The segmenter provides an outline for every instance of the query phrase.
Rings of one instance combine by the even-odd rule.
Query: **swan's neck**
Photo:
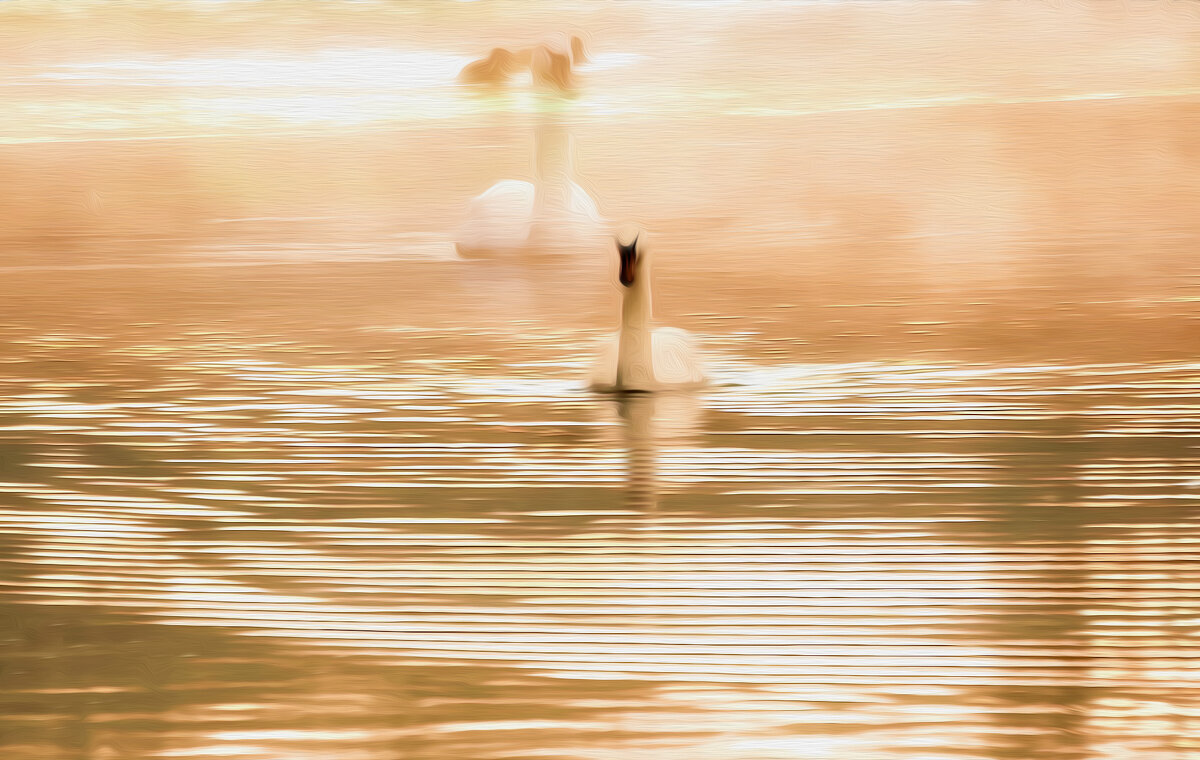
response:
[[[551,118],[535,126],[535,167],[537,207],[541,210],[561,210],[566,208],[569,202],[569,186],[573,178],[573,160],[570,135],[560,120]]]
[[[617,387],[632,390],[649,390],[654,381],[652,358],[651,314],[651,297],[648,271],[644,267],[631,286],[623,289],[622,318],[618,348]]]

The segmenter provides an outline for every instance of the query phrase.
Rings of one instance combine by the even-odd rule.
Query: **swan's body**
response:
[[[469,202],[466,218],[457,234],[456,247],[460,255],[472,257],[510,253],[522,250],[529,245],[534,220],[536,189],[532,183],[516,180],[502,180]]]
[[[636,251],[637,239],[629,246],[621,245],[622,320],[619,331],[605,342],[592,374],[591,387],[595,390],[610,392],[633,392],[693,388],[705,385],[707,381],[702,365],[697,342],[691,334],[675,328],[653,328],[651,321],[651,295],[647,260]]]
[[[467,65],[459,74],[459,81],[471,85],[497,85],[507,83],[513,73],[527,69],[535,89],[538,109],[544,115],[534,130],[534,182],[512,179],[502,180],[471,200],[455,237],[455,247],[461,257],[478,258],[528,252],[573,253],[594,248],[607,233],[607,226],[592,197],[575,180],[571,137],[560,114],[575,86],[573,65],[587,61],[582,40],[577,36],[559,35],[550,41],[520,49],[494,48],[488,56]]]
[[[676,328],[663,327],[650,330],[650,360],[627,365],[623,373],[620,358],[620,333],[608,337],[601,346],[601,353],[594,368],[591,386],[594,390],[607,392],[663,390],[700,387],[708,383],[697,359],[698,347],[696,339],[689,332]]]
[[[458,81],[465,84],[491,86],[496,86],[507,82],[510,76],[528,64],[527,60],[522,60],[521,52],[515,53],[505,48],[496,47],[486,57],[472,62],[463,68],[458,75]]]
[[[596,239],[604,230],[604,222],[592,197],[576,183],[568,180],[552,193],[529,182],[518,180],[502,180],[469,202],[466,216],[456,235],[456,248],[460,256],[475,258],[518,253],[534,250],[571,252]]]

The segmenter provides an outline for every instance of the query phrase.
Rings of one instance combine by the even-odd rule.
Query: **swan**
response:
[[[465,84],[495,86],[505,83],[511,75],[528,63],[522,59],[522,52],[515,53],[507,48],[496,47],[484,58],[471,62],[461,70],[458,76],[458,81]]]
[[[618,332],[607,340],[594,367],[590,385],[593,390],[608,392],[638,392],[693,388],[707,384],[696,340],[689,332],[674,328],[652,328],[649,259],[639,248],[637,236],[628,246],[617,239],[620,264],[618,279],[622,288],[621,326]]]
[[[585,246],[602,232],[604,221],[590,195],[573,181],[568,180],[556,188],[540,187],[528,181],[508,179],[500,181],[469,202],[465,217],[456,234],[455,247],[459,256],[465,258],[480,258],[517,254],[533,251],[569,252]]]
[[[468,64],[459,74],[460,83],[493,86],[505,83],[519,69],[528,69],[534,86],[535,108],[541,114],[534,131],[534,182],[514,179],[501,180],[471,200],[454,238],[457,254],[463,258],[480,258],[526,252],[568,252],[591,248],[607,235],[607,227],[594,199],[575,181],[573,139],[561,115],[575,90],[574,65],[588,60],[580,37],[560,34],[553,40],[515,51],[495,47],[487,57]]]
[[[541,44],[530,51],[530,72],[534,84],[549,91],[567,94],[574,93],[575,87],[572,53],[553,49],[550,45]]]
[[[589,248],[606,234],[605,222],[593,198],[575,181],[572,138],[562,120],[550,113],[535,127],[535,182],[512,179],[501,180],[470,201],[455,237],[456,251],[463,258],[480,258],[534,251],[571,252]]]
[[[535,217],[536,187],[530,182],[509,179],[500,181],[469,202],[465,219],[457,232],[455,244],[458,254],[463,257],[473,258],[514,253],[526,249],[530,244]]]

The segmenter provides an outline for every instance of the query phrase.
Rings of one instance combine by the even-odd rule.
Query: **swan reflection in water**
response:
[[[658,499],[661,492],[670,489],[671,475],[660,471],[660,454],[665,451],[696,446],[702,421],[702,407],[698,398],[688,393],[627,393],[617,395],[605,406],[619,421],[620,438],[616,442],[624,449],[626,457],[625,507],[651,518],[658,514]]]

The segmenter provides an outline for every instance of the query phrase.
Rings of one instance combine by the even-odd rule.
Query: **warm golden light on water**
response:
[[[385,672],[481,669],[479,685],[497,696],[480,700],[443,687],[421,708],[459,716],[405,727],[249,728],[272,705],[211,703],[229,729],[176,732],[161,757],[304,755],[305,751],[370,756],[384,743],[453,740],[462,748],[525,747],[578,757],[683,749],[709,756],[786,757],[825,744],[881,757],[911,757],[916,746],[967,746],[984,758],[1011,741],[998,727],[1076,713],[1049,700],[1061,688],[1191,695],[1195,664],[1193,592],[1200,580],[1184,563],[1199,540],[1188,521],[1114,521],[1110,507],[1088,505],[1130,486],[1163,497],[1196,478],[1199,459],[1126,455],[1080,462],[1073,470],[994,448],[997,441],[1047,440],[1033,434],[1063,415],[1024,413],[1034,398],[1069,399],[1078,392],[1130,399],[1125,405],[1099,404],[1094,426],[1156,410],[1147,389],[1162,384],[1194,389],[1192,366],[1125,367],[973,367],[914,371],[886,365],[823,368],[802,387],[716,389],[705,397],[705,415],[727,415],[756,426],[746,445],[795,441],[790,420],[811,409],[837,446],[800,449],[717,445],[743,430],[704,434],[691,406],[641,405],[634,412],[685,414],[682,420],[625,418],[629,439],[613,438],[602,400],[593,401],[595,416],[554,423],[555,402],[465,392],[452,385],[422,395],[439,415],[381,418],[371,402],[392,379],[348,376],[286,404],[252,402],[295,375],[278,362],[270,375],[227,370],[238,412],[290,418],[232,438],[216,422],[196,426],[213,398],[174,399],[163,406],[116,402],[90,410],[106,440],[136,440],[153,430],[169,444],[163,462],[250,468],[271,490],[148,482],[144,493],[31,485],[23,493],[57,509],[9,511],[5,523],[34,568],[11,598],[60,605],[103,605],[148,625],[227,634],[313,663],[337,653]],[[556,508],[536,497],[457,514],[430,512],[422,495],[412,503],[354,499],[364,476],[383,493],[489,488],[497,489],[600,489],[589,508]],[[1078,516],[1020,528],[1004,539],[998,521],[1023,509],[1004,494],[1071,482]],[[1089,713],[1089,730],[1100,735],[1160,735],[1169,729],[1131,722],[1151,704],[1132,697],[1125,706]],[[930,433],[925,415],[893,414],[894,408],[923,408],[922,398],[966,416],[987,407],[994,429]],[[627,487],[623,449],[648,458],[641,487],[656,493],[651,511],[608,508],[613,490]],[[384,441],[373,430],[455,425],[465,441]],[[505,707],[547,710],[540,694],[586,718],[471,719]],[[523,440],[530,427],[585,431],[582,443]],[[387,713],[363,687],[338,703]],[[285,495],[297,488],[344,504],[338,511]],[[608,700],[582,696],[601,681],[619,686]],[[725,508],[759,493],[791,501]],[[812,484],[747,492],[743,481]],[[225,457],[186,454],[194,436]],[[983,443],[972,455],[945,448],[950,439]],[[983,697],[1002,690],[1030,695],[1025,703]],[[33,419],[57,413],[57,403],[25,407]],[[183,726],[215,719],[177,712],[169,719]],[[904,437],[917,449],[891,453],[883,443]],[[976,494],[969,501],[937,495],[964,486]],[[833,512],[811,497],[851,499]],[[854,406],[828,406],[830,396],[859,398]],[[979,381],[1024,377],[980,391]],[[487,687],[490,668],[512,674]],[[1149,376],[1158,382],[1126,385],[1120,378]],[[103,684],[98,695],[138,692]],[[857,430],[878,420],[902,427]],[[585,738],[615,731],[615,743]],[[1055,737],[1048,725],[1027,736]],[[860,391],[886,383],[891,393]]]
[[[1200,754],[1200,398],[1196,120],[1200,18],[1184,4],[678,1],[557,4],[553,14],[529,2],[8,2],[0,19],[13,44],[0,51],[0,203],[0,757],[122,760],[126,758],[697,760],[1190,760]],[[700,339],[713,383],[701,391],[614,397],[587,392],[583,376],[621,313],[616,260],[581,243],[540,258],[460,259],[457,233],[470,199],[500,181],[531,184],[535,206],[567,178],[607,219],[639,228],[654,259],[654,314]],[[490,92],[455,82],[461,68],[499,45],[516,50],[577,33],[587,51],[573,98],[540,89],[533,63]]]

